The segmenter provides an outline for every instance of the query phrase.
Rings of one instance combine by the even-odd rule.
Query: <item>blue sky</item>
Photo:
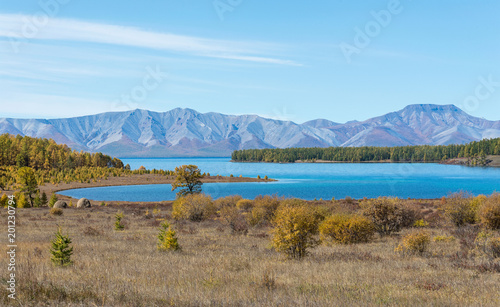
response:
[[[308,2],[304,1],[213,0],[181,1],[175,0],[153,1],[26,0],[22,1],[3,1],[0,8],[0,117],[26,117],[49,118],[75,116],[139,108],[157,111],[166,111],[178,107],[191,108],[201,112],[219,112],[229,114],[253,114],[300,122],[323,117],[338,122],[365,119],[400,109],[409,104],[423,103],[454,104],[473,115],[493,120],[500,119],[500,1],[421,0],[354,1],[338,0]]]

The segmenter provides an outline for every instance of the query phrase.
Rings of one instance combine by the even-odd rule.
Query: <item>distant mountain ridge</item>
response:
[[[336,123],[325,119],[312,120],[302,124],[297,124],[293,122],[268,119],[255,115],[244,115],[238,116],[215,113],[199,113],[194,110],[178,108],[162,113],[138,109],[130,111],[105,113],[80,117],[56,119],[22,119],[0,118],[0,134],[7,133],[54,139],[57,143],[66,144],[74,149],[93,152],[98,151],[114,156],[125,157],[230,156],[232,151],[242,149],[282,148],[293,147],[368,146],[436,145],[461,144],[488,138],[500,137],[500,121],[491,121],[471,116],[453,105],[442,105],[422,104],[410,105],[399,111],[372,118],[361,122],[353,121],[343,124]]]

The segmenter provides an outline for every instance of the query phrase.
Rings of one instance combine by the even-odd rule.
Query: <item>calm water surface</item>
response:
[[[459,191],[466,191],[476,194],[489,194],[500,190],[500,168],[487,168],[432,164],[418,164],[400,163],[396,164],[382,163],[334,163],[330,164],[312,163],[283,164],[273,163],[231,163],[229,158],[174,158],[170,159],[121,159],[126,164],[130,164],[133,170],[142,166],[151,169],[173,169],[177,166],[185,164],[195,164],[203,171],[212,175],[235,176],[242,175],[246,177],[268,176],[280,181],[269,183],[225,183],[203,184],[203,191],[215,198],[236,194],[252,199],[259,195],[274,194],[287,197],[294,197],[311,200],[316,198],[330,199],[334,197],[338,199],[348,196],[355,198],[386,196],[393,196],[403,198],[438,198]],[[171,185],[143,185],[78,189],[65,191],[60,194],[78,198],[84,197],[94,200],[112,201],[158,201],[175,199],[175,192],[171,191]]]

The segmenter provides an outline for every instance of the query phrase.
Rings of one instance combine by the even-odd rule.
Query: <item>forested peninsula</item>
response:
[[[490,161],[488,156],[493,155],[500,155],[500,138],[486,139],[465,144],[439,145],[440,146],[425,145],[409,146],[387,147],[339,147],[317,148],[295,148],[273,149],[257,149],[237,150],[232,153],[232,160],[235,162],[267,162],[282,163],[305,162],[439,162],[446,161],[450,159],[465,158],[464,164],[471,165],[488,165]]]

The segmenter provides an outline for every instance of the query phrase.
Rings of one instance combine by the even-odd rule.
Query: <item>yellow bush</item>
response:
[[[63,214],[63,210],[59,208],[51,208],[50,210],[50,214],[53,215],[57,215],[59,216]]]
[[[376,231],[381,235],[387,235],[391,233],[399,231],[403,228],[412,226],[417,218],[417,214],[416,210],[405,205],[397,198],[380,198],[376,199],[362,201],[360,204],[364,216],[371,220],[374,225]]]
[[[248,199],[240,199],[236,204],[236,206],[239,210],[244,211],[246,212],[251,210],[253,206],[253,201]]]
[[[216,209],[213,202],[211,197],[204,194],[191,194],[184,197],[178,198],[173,204],[172,215],[174,219],[180,220],[184,219],[194,221],[201,221],[206,219],[212,216],[216,213]]]
[[[216,209],[217,210],[221,210],[223,207],[228,206],[236,206],[237,202],[242,199],[242,197],[238,195],[233,195],[231,196],[223,197],[218,199],[214,201],[214,205]]]
[[[430,241],[430,236],[426,231],[422,230],[418,230],[402,237],[402,241],[399,245],[394,251],[404,254],[417,254],[422,255],[428,248]]]
[[[477,212],[479,209],[488,199],[489,198],[484,195],[478,195],[477,197],[473,197],[470,201],[470,206],[472,211]]]
[[[490,229],[496,230],[500,229],[500,194],[497,193],[489,197],[481,207],[479,210],[479,218],[481,222],[485,226]]]
[[[430,223],[426,222],[422,219],[415,221],[414,225],[413,226],[417,228],[424,228],[428,226],[429,224]]]
[[[476,220],[477,209],[480,199],[474,199],[470,194],[463,193],[455,193],[449,196],[444,207],[445,216],[456,226],[459,227],[463,226],[467,224],[474,224]]]
[[[301,204],[296,204],[285,203],[279,206],[275,213],[275,216],[272,222],[274,227],[273,232],[273,246],[278,251],[284,253],[290,257],[299,259],[307,255],[307,250],[312,247],[316,246],[319,242],[314,237],[318,230],[318,219],[314,209],[303,201]]]
[[[348,244],[367,242],[372,238],[375,230],[373,223],[365,217],[355,215],[351,216],[347,215],[334,215],[325,219],[319,226],[319,231],[322,241],[335,243]]]
[[[249,221],[248,220],[249,224],[253,226],[265,224],[270,222],[274,219],[275,212],[279,206],[282,199],[276,197],[272,197],[267,195],[265,196],[258,196],[254,201],[253,209],[248,217]]]

